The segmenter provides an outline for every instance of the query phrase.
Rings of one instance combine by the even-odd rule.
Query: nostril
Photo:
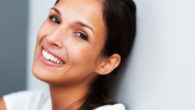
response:
[[[54,46],[59,47],[57,44],[53,44]]]
[[[62,46],[60,42],[54,42],[56,43],[51,43],[51,46],[58,48],[61,48]]]
[[[46,37],[48,38],[46,38],[49,45],[56,48],[61,48],[63,45],[63,41],[61,35],[57,35],[60,34],[56,32],[56,33],[51,34]]]
[[[63,44],[62,43],[61,39],[54,38],[50,37],[50,39],[48,36],[47,41],[47,43],[52,47],[57,48],[61,48]]]

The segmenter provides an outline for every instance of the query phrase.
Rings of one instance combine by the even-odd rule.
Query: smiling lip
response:
[[[65,63],[65,62],[55,55],[49,52],[43,48],[42,48],[39,55],[39,60],[44,64],[48,66],[52,66],[59,67],[63,66]],[[43,55],[43,51],[47,52],[49,54],[58,59],[58,63],[45,58]],[[59,61],[60,61],[60,62],[59,63]]]

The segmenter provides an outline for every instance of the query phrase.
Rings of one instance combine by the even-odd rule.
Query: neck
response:
[[[66,87],[62,86],[52,85],[50,83],[50,91],[52,102],[52,109],[55,110],[76,110],[83,104],[85,100],[85,96],[87,95],[89,89],[86,87],[80,86],[82,85],[76,86],[72,86]]]

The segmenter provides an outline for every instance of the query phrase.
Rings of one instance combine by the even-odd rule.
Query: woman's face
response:
[[[96,76],[95,72],[99,62],[102,58],[101,51],[105,42],[105,38],[106,28],[103,19],[102,9],[102,5],[100,1],[94,0],[60,0],[51,10],[48,17],[42,25],[38,34],[36,46],[35,51],[33,67],[33,74],[39,79],[49,83],[62,84],[75,84],[87,81],[89,81]]]

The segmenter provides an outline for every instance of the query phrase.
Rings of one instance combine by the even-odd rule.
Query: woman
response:
[[[57,0],[56,4],[51,10],[48,17],[42,25],[38,34],[34,57],[34,61],[32,70],[35,77],[49,84],[50,95],[45,95],[48,91],[34,92],[23,92],[5,96],[0,102],[2,109],[6,108],[11,110],[11,106],[16,110],[16,107],[20,106],[18,109],[23,110],[28,109],[38,109],[42,110],[46,109],[61,110],[90,110],[94,109],[99,110],[104,110],[108,109],[115,110],[124,110],[124,106],[121,104],[115,104],[109,97],[107,93],[109,82],[112,82],[113,77],[117,74],[119,69],[126,59],[128,54],[130,51],[134,40],[135,32],[135,6],[132,0]],[[25,101],[13,101],[19,98]],[[21,108],[20,102],[24,105]],[[49,100],[51,96],[51,105]],[[46,98],[46,100],[42,100]]]

